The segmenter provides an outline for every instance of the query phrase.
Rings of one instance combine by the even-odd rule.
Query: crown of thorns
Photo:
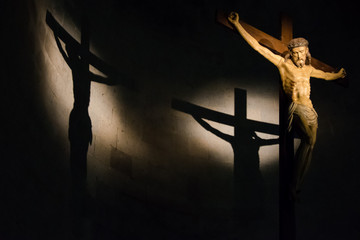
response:
[[[292,49],[298,47],[304,46],[308,47],[309,43],[306,39],[302,38],[295,38],[291,40],[288,44],[288,49]]]

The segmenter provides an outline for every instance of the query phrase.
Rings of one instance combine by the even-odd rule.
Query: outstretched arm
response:
[[[346,72],[344,68],[341,68],[339,72],[335,73],[325,72],[321,70],[314,68],[312,70],[311,77],[318,78],[326,80],[335,80],[339,78],[344,78],[346,76]]]
[[[55,40],[58,48],[61,54],[66,62],[69,66],[71,69],[71,64],[69,58],[65,52],[63,48],[57,35],[54,34]]]
[[[233,137],[220,131],[216,129],[211,126],[200,117],[195,114],[194,113],[193,117],[202,127],[216,135],[218,137],[230,143],[232,143]]]
[[[279,65],[278,64],[282,58],[280,55],[275,54],[265,47],[261,46],[256,39],[249,34],[243,27],[239,22],[239,17],[237,13],[236,12],[232,12],[228,17],[228,19],[234,26],[240,34],[252,48],[258,52],[275,65]]]
[[[253,136],[258,146],[265,146],[279,144],[279,138],[271,139],[264,139],[260,138],[254,131],[254,136]]]

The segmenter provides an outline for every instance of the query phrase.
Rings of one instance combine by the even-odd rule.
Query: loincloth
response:
[[[294,115],[301,117],[307,121],[307,125],[310,126],[317,126],[318,124],[318,115],[313,107],[309,107],[305,105],[299,104],[293,102],[289,105],[288,112],[288,131],[291,131]]]

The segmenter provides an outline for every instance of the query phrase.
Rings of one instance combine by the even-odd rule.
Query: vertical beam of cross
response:
[[[90,50],[90,34],[88,20],[87,14],[86,12],[85,1],[83,1],[83,8],[82,6],[83,12],[81,18],[81,44],[83,52],[82,53],[86,55],[82,60],[82,64],[84,68],[84,71],[89,71],[89,60],[88,56],[87,56]]]
[[[289,199],[289,188],[288,184],[290,183],[293,166],[294,144],[293,134],[288,132],[287,127],[287,112],[288,100],[283,90],[280,79],[279,96],[279,110],[280,108],[279,117],[280,126],[279,133],[280,137],[279,152],[279,234],[280,240],[296,240],[296,230],[295,209],[294,202]],[[283,14],[281,16],[281,41],[285,44],[289,42],[293,37],[292,19],[287,15]]]
[[[295,240],[296,236],[295,211],[294,202],[290,201],[288,193],[288,185],[292,170],[293,152],[294,154],[293,136],[287,132],[287,99],[280,84],[280,94],[279,99],[280,109],[279,118],[280,126],[279,133],[280,137],[279,162],[279,232],[280,240]],[[287,44],[293,37],[293,30],[291,18],[283,13],[281,21],[281,38],[280,40],[265,33],[242,21],[240,22],[247,32],[248,32],[261,44],[275,52],[282,55],[287,52]],[[235,30],[232,25],[228,22],[226,13],[222,11],[217,11],[217,21],[228,28]],[[313,66],[319,69],[331,71],[335,69],[318,60],[314,61]]]
[[[243,129],[245,125],[246,127],[247,113],[247,95],[245,90],[239,89],[235,88],[234,114],[235,112],[234,118],[235,122],[234,123],[234,134],[235,138],[234,141],[239,141],[240,138],[235,136],[241,136],[242,133],[243,135]],[[241,170],[241,166],[239,166],[239,162],[235,155],[234,162],[234,175],[235,179],[239,175],[238,171]],[[240,145],[235,143],[235,147],[236,146]]]
[[[265,185],[260,170],[259,150],[261,146],[272,145],[279,143],[278,139],[262,139],[257,136],[255,132],[260,132],[274,135],[278,135],[279,126],[274,124],[247,119],[247,95],[246,90],[236,88],[234,99],[234,116],[225,113],[219,112],[195,105],[191,103],[175,99],[172,100],[172,108],[179,111],[192,115],[197,122],[206,130],[212,133],[223,140],[227,141],[232,147],[234,155],[233,176],[234,186],[233,193],[234,201],[233,216],[236,222],[246,222],[264,208]],[[210,125],[204,120],[208,120],[215,122],[234,127],[234,135],[224,133]]]
[[[281,18],[281,41],[285,44],[287,44],[293,37],[293,29],[292,20],[288,14],[282,13]]]
[[[87,176],[87,154],[89,145],[92,141],[91,119],[88,112],[88,108],[90,100],[90,90],[92,81],[108,85],[116,85],[120,84],[131,90],[137,90],[133,79],[119,72],[114,68],[90,52],[90,30],[87,7],[88,2],[83,0],[81,8],[81,38],[79,42],[72,37],[58,22],[48,10],[46,14],[46,22],[54,34],[54,39],[59,50],[65,61],[72,71],[74,105],[69,117],[69,129],[68,133],[70,145],[70,161],[71,183],[71,206],[74,228],[75,230],[82,213],[83,214],[91,195],[87,192],[86,182]],[[106,77],[95,74],[90,71],[90,64],[103,73]],[[60,42],[60,39],[65,44],[64,48]]]

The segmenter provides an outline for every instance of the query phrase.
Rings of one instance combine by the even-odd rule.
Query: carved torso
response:
[[[312,107],[312,103],[310,99],[310,77],[312,70],[312,66],[306,65],[301,68],[297,67],[293,63],[290,59],[286,60],[284,59],[279,63],[278,67],[282,81],[282,85],[286,95],[295,103],[302,104],[307,106]]]

